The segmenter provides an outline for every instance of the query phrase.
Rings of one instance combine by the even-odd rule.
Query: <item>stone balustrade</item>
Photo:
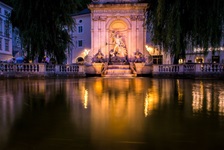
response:
[[[27,75],[31,76],[43,76],[62,75],[85,76],[84,67],[83,65],[74,64],[70,65],[56,65],[52,64],[36,63],[15,63],[17,64],[11,63],[0,63],[0,76],[4,76],[21,77],[26,77]]]
[[[152,74],[154,76],[158,76],[165,77],[163,76],[170,77],[190,77],[195,78],[193,77],[208,78],[224,78],[224,64],[212,63],[201,63],[196,64],[192,63],[193,64],[182,64],[172,65],[168,64],[160,65],[153,65]]]
[[[203,63],[201,64],[185,64],[171,65],[167,64],[161,65],[153,65],[153,73],[215,73],[224,72],[224,64],[219,64]]]
[[[7,63],[0,63],[0,77],[16,77],[39,76],[87,76],[85,75],[89,73],[85,71],[87,70],[88,66],[83,65],[79,64],[65,65],[56,65],[52,64],[36,63],[23,63],[19,64]],[[224,78],[224,64],[212,63],[207,63],[195,64],[191,63],[193,64],[178,64],[176,65],[172,64],[154,65],[148,66],[147,71],[148,69],[147,75],[157,76],[176,77],[184,77],[188,76],[193,77],[197,76],[198,77],[220,77]],[[138,75],[143,75],[146,69],[143,64],[142,63],[135,66],[138,70]],[[102,65],[103,64],[99,65],[99,73],[102,69]],[[97,70],[95,70],[95,74],[97,75]],[[93,65],[96,69],[96,65],[93,64]],[[92,69],[94,68],[89,68]]]
[[[216,72],[224,72],[224,64],[201,64],[200,68],[201,72],[211,72],[209,73]]]
[[[158,69],[158,72],[181,72],[179,71],[183,69],[180,69],[183,67],[179,65],[159,65],[157,66],[156,64],[155,68],[158,67],[157,71]]]

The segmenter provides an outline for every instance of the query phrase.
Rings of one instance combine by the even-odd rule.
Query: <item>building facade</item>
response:
[[[13,57],[12,54],[12,26],[9,21],[8,18],[8,17],[11,12],[12,8],[9,6],[2,2],[0,2],[0,61],[5,61],[11,59]]]
[[[73,16],[76,23],[76,31],[72,34],[73,42],[73,46],[72,51],[68,58],[68,63],[75,63],[79,60],[86,62],[88,65],[94,62],[98,62],[101,60],[105,62],[116,60],[125,61],[136,61],[136,53],[141,53],[145,62],[149,64],[173,64],[174,60],[173,56],[168,52],[163,51],[160,47],[153,44],[150,39],[151,34],[147,32],[146,19],[146,12],[148,5],[142,0],[92,0],[92,3],[87,6],[89,8]],[[190,47],[186,52],[186,57],[179,60],[179,63],[224,63],[224,43],[221,43],[219,48],[215,49],[210,48],[206,54],[204,53],[202,49]]]
[[[118,59],[126,59],[126,61],[130,61],[130,60],[134,59],[135,53],[139,52],[146,56],[147,52],[145,49],[146,39],[145,12],[146,14],[147,4],[145,3],[139,3],[135,0],[115,1],[110,1],[103,0],[89,4],[89,8],[91,11],[91,40],[92,38],[91,45],[91,50],[89,55],[92,59],[99,51],[103,54],[105,60],[113,60],[113,57],[116,57]]]
[[[138,3],[138,0],[126,0],[122,1],[120,0],[116,1],[106,0],[93,0],[91,4],[88,7],[90,12],[82,13],[78,14],[73,17],[76,23],[76,31],[72,34],[73,42],[73,46],[72,51],[68,58],[71,63],[77,62],[77,59],[82,57],[87,63],[91,63],[96,55],[100,52],[102,54],[104,61],[111,59],[116,54],[116,58],[128,61],[134,59],[135,53],[139,52],[144,55],[149,55],[145,48],[146,40],[146,36],[145,15],[147,7],[147,3]],[[85,59],[86,54],[88,54],[88,59]]]
[[[72,16],[74,20],[75,24],[75,27],[73,31],[71,32],[70,33],[72,39],[72,43],[69,48],[68,52],[67,63],[70,64],[75,63],[79,63],[83,62],[85,57],[90,50],[91,48],[91,19],[90,10],[88,9],[84,9],[84,10]]]

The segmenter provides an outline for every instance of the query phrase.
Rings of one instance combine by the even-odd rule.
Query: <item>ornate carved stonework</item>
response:
[[[98,21],[100,18],[100,16],[94,16],[91,18],[95,21]]]
[[[98,20],[102,21],[105,21],[107,18],[107,16],[99,16],[97,15],[92,17],[93,21],[100,21]]]
[[[92,62],[100,63],[105,61],[104,56],[104,54],[100,51],[102,50],[98,50],[98,51],[94,56],[92,59]]]
[[[98,9],[93,11],[95,12],[93,13],[101,13],[99,14],[106,13],[130,13],[134,14],[138,13],[136,14],[140,13],[144,13],[146,11],[142,10],[128,9],[127,10],[123,9],[115,9],[117,10],[112,9],[108,10],[110,9]]]
[[[107,3],[124,3],[129,2],[127,3],[134,2],[132,3],[137,2],[140,0],[92,0],[92,2],[96,2]]]
[[[107,21],[105,20],[109,17],[105,16],[100,16],[100,20],[103,21]]]
[[[130,17],[131,21],[133,21],[137,20],[137,16],[135,15],[131,15]]]
[[[144,21],[145,20],[145,16],[137,16],[137,19],[140,21]]]
[[[93,26],[92,27],[92,48],[90,54],[93,58],[93,62],[98,62],[105,61],[115,63],[127,63],[131,61],[139,62],[143,62],[143,55],[145,55],[145,35],[146,30],[144,30],[144,26],[145,20],[144,16],[148,5],[147,3],[139,3],[138,4],[139,0],[97,0],[99,1],[94,0],[95,3],[88,4],[88,7],[91,11],[92,21]],[[103,58],[99,54],[99,50],[100,48],[105,57]],[[139,52],[137,54],[136,51],[138,48]]]

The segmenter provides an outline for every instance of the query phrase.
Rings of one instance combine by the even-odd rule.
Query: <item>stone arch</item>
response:
[[[119,58],[123,60],[127,60],[128,52],[128,48],[130,37],[131,24],[127,18],[123,17],[118,17],[120,18],[112,18],[107,22],[106,27],[107,31],[106,40],[109,44],[107,47],[109,55],[110,58],[115,57],[116,59],[119,57]],[[121,45],[121,44],[116,44],[118,39],[122,43],[122,47],[117,45]],[[117,39],[117,40],[113,40],[116,39]]]
[[[121,26],[126,26],[125,30],[127,30],[131,29],[131,25],[130,21],[126,18],[122,17],[118,18],[113,18],[108,21],[106,25],[106,29],[109,30],[110,30],[112,26],[123,25]]]
[[[76,58],[76,62],[79,64],[85,63],[84,62],[84,58],[79,56],[79,57]]]

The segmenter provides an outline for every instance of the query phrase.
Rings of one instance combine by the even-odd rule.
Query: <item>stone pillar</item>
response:
[[[46,71],[46,64],[44,63],[40,63],[38,64],[39,66],[39,72],[41,73],[45,73]]]
[[[107,17],[105,16],[100,16],[100,23],[101,27],[100,34],[100,46],[101,50],[104,55],[104,56],[108,55],[107,49],[106,46],[106,27],[105,22],[107,19]]]
[[[92,35],[93,33],[92,38],[91,45],[92,49],[90,50],[92,50],[90,54],[91,58],[92,57],[98,52],[99,46],[99,32],[98,34],[99,26],[99,16],[93,16],[92,19]]]
[[[137,41],[138,43],[137,36],[137,22],[136,24],[137,16],[135,15],[131,15],[130,18],[132,27],[131,30],[131,38],[130,47],[129,51],[131,56],[129,57],[134,57],[134,53],[137,49]]]

